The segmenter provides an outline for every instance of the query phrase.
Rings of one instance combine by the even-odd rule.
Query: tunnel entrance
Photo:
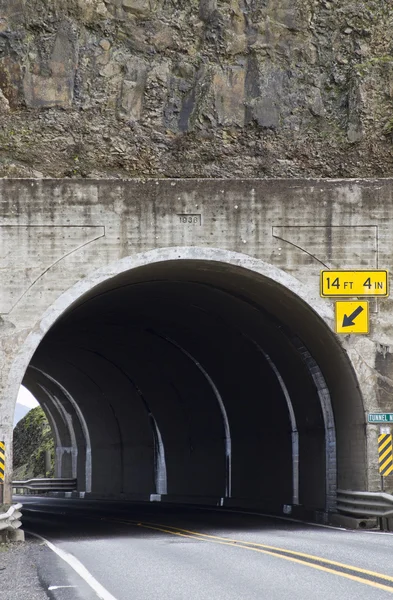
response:
[[[298,505],[321,510],[334,510],[337,484],[345,488],[365,487],[364,411],[357,384],[348,358],[327,325],[306,302],[278,282],[248,268],[213,260],[179,258],[132,268],[103,280],[72,302],[51,327],[33,355],[23,381],[43,407],[51,423],[56,443],[56,476],[78,477],[79,490],[109,497],[194,499],[195,503],[216,500],[222,505],[253,506],[275,510],[283,505]]]

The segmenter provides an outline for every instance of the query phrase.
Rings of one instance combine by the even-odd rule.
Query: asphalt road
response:
[[[252,515],[184,508],[166,507],[157,503],[143,506],[68,500],[24,498],[24,527],[52,542],[55,549],[67,553],[61,558],[47,548],[38,566],[43,587],[51,588],[50,597],[59,600],[95,599],[99,597],[109,600],[325,600],[374,600],[393,596],[393,535],[339,530],[300,524]],[[83,569],[79,574],[64,560],[64,556],[78,559],[76,570]]]

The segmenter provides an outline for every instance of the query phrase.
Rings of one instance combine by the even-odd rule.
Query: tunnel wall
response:
[[[294,298],[282,298],[284,288],[248,271],[213,262],[178,259],[128,271],[97,286],[69,307],[47,334],[32,358],[25,381],[35,381],[37,373],[42,374],[75,401],[89,426],[92,461],[91,491],[100,496],[136,498],[185,498],[240,506],[252,504],[272,509],[291,504],[321,509],[334,509],[336,486],[336,450],[335,429],[328,430],[333,417],[329,394],[321,401],[321,386],[316,384],[315,373],[323,381],[323,375],[311,355],[281,318],[263,307],[274,298],[294,313],[301,309]],[[314,320],[315,329],[322,328],[320,335],[330,335],[328,327],[311,311],[303,317]],[[78,478],[80,490],[85,491],[83,476]]]
[[[67,305],[103,278],[116,274],[116,268],[110,268],[124,257],[135,257],[154,252],[146,262],[160,260],[169,256],[206,258],[210,250],[222,262],[237,261],[243,267],[257,270],[263,262],[266,275],[290,287],[332,327],[332,303],[327,300],[319,300],[319,271],[323,268],[387,268],[391,262],[392,180],[360,181],[272,180],[193,180],[109,181],[1,180],[0,185],[0,216],[2,269],[0,273],[1,349],[1,432],[10,447],[12,414],[17,391],[33,352],[46,331]],[[337,427],[340,452],[338,479],[340,487],[378,489],[380,484],[377,469],[377,427],[365,426],[365,411],[390,410],[389,378],[392,342],[390,328],[391,301],[387,299],[372,307],[371,332],[368,337],[345,336],[336,342],[335,356],[345,370],[349,363],[352,374],[339,380],[335,362],[324,361],[324,340],[315,341],[313,355],[318,363],[324,362],[324,378],[332,398],[349,397],[349,402],[335,404],[335,420],[351,423],[351,433]],[[301,330],[303,340],[312,335],[312,325],[298,323],[294,315],[293,330]],[[350,400],[357,385],[364,404]],[[366,468],[361,467],[367,451]]]

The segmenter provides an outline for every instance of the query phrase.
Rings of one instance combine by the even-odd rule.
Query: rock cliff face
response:
[[[356,177],[393,175],[393,3],[389,0],[0,0],[0,176],[108,177],[240,177],[295,176]]]

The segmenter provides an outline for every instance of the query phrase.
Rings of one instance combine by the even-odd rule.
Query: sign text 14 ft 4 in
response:
[[[321,296],[324,297],[385,297],[389,296],[388,281],[388,272],[385,270],[374,270],[372,271],[321,271]]]

